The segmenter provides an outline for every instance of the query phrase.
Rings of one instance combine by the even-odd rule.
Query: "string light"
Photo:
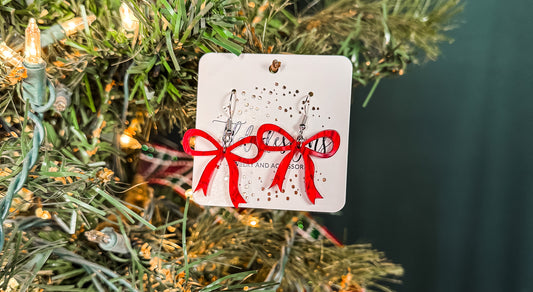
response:
[[[259,223],[259,218],[249,215],[251,216],[246,217],[245,221],[244,223],[249,226],[252,227],[258,227]]]
[[[26,35],[25,40],[25,57],[24,61],[30,64],[39,64],[43,62],[41,55],[41,50],[40,31],[38,27],[34,18],[31,18],[25,32]]]
[[[125,30],[130,32],[135,31],[137,30],[139,25],[139,21],[131,9],[126,3],[122,3],[122,4],[119,9],[119,11],[122,21],[122,25]]]
[[[23,57],[19,54],[10,48],[5,42],[1,42],[0,45],[0,60],[12,67],[19,67],[23,60]]]
[[[110,227],[106,227],[100,231],[94,230],[88,231],[84,233],[86,237],[89,241],[97,243],[102,249],[113,252],[125,254],[129,252],[126,245],[124,236],[114,231],[114,229]]]
[[[67,37],[75,33],[82,30],[85,26],[85,22],[84,22],[82,17],[76,17],[63,23],[60,23],[60,25],[63,29]],[[96,20],[96,16],[92,15],[88,16],[87,17],[87,24],[90,25]]]
[[[69,90],[66,86],[62,84],[58,84],[56,87],[56,95],[54,105],[53,105],[55,110],[59,112],[63,112],[64,111],[70,106],[71,102],[72,91]]]
[[[56,24],[52,26],[48,29],[42,32],[41,37],[41,46],[46,47],[60,40],[64,39],[68,36],[72,35],[85,28],[85,24],[84,18],[80,17],[76,17],[62,23]],[[91,25],[96,19],[96,16],[92,15],[86,16],[87,25]]]
[[[121,148],[126,149],[140,149],[142,146],[139,141],[136,140],[133,136],[135,132],[132,133],[132,130],[128,127],[120,137],[120,144]]]
[[[120,142],[122,147],[124,147],[130,143],[131,143],[132,138],[128,135],[126,134],[122,134],[120,138]]]
[[[85,235],[88,240],[92,242],[99,243],[108,244],[111,240],[110,236],[109,235],[99,231],[95,230],[93,230],[85,232]]]
[[[137,118],[133,118],[130,123],[129,125],[124,131],[120,137],[119,140],[121,148],[135,150],[143,148],[140,142],[134,138],[137,132],[141,132],[140,123],[140,122]]]
[[[26,180],[29,176],[29,172],[38,160],[40,146],[44,140],[45,134],[41,118],[43,113],[49,110],[55,101],[55,89],[53,85],[46,77],[46,64],[41,57],[41,40],[40,31],[36,23],[35,19],[31,18],[26,30],[25,45],[25,57],[22,64],[26,71],[26,77],[22,82],[22,93],[23,99],[31,105],[32,112],[27,112],[29,119],[31,119],[35,125],[32,140],[33,147],[27,151],[26,157],[23,162],[22,170],[10,183],[4,196],[0,201],[0,250],[2,250],[4,245],[5,235],[3,228],[3,224],[8,216],[12,201],[16,193],[22,189]],[[36,215],[44,219],[50,219],[51,215],[49,212],[41,209],[36,210]],[[44,101],[48,90],[49,96],[48,101]]]

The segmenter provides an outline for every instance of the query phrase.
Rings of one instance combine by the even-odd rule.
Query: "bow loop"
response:
[[[337,151],[340,145],[340,137],[337,131],[331,130],[324,130],[314,135],[302,143],[305,146],[307,146],[314,141],[315,143],[315,149],[320,149],[323,151],[318,151],[313,149],[309,147],[305,147],[304,151],[309,152],[309,155],[314,156],[321,158],[328,158],[334,155]],[[318,144],[320,139],[322,139],[322,145]],[[326,139],[329,139],[331,142],[327,144]],[[331,143],[331,149],[328,149]]]
[[[218,155],[223,149],[221,145],[210,135],[204,131],[197,129],[190,129],[186,131],[183,137],[182,144],[185,152],[193,156],[205,156]],[[212,144],[216,149],[214,150],[201,151],[191,148],[191,139],[195,137],[200,137],[206,140]]]
[[[340,145],[340,136],[335,130],[324,130],[314,135],[310,138],[302,142],[296,140],[280,127],[272,124],[265,124],[258,129],[257,136],[257,140],[258,147],[265,151],[284,151],[291,150],[282,159],[276,172],[272,183],[270,187],[277,186],[281,191],[292,158],[298,153],[301,153],[305,168],[305,187],[308,198],[313,205],[317,198],[323,198],[316,188],[314,181],[315,166],[312,157],[324,158],[328,158],[334,155],[337,151]],[[272,146],[266,145],[264,136],[267,131],[280,134],[288,140],[290,144],[279,146]],[[315,142],[314,149],[306,147],[313,142]],[[326,144],[326,137],[332,142]],[[322,139],[322,145],[318,145],[320,139]],[[271,138],[270,136],[267,140]]]
[[[210,160],[203,171],[195,191],[202,190],[206,196],[207,194],[207,190],[214,172],[221,160],[225,159],[227,162],[229,170],[229,190],[231,201],[236,209],[240,203],[246,203],[240,192],[238,187],[239,177],[237,162],[248,164],[257,162],[263,154],[263,150],[258,147],[255,135],[244,138],[225,149],[222,145],[206,132],[198,129],[189,129],[184,135],[182,143],[185,152],[193,156],[216,156]],[[249,143],[257,146],[257,153],[253,158],[245,158],[231,152],[238,147]],[[211,143],[216,149],[214,150],[203,151],[192,149],[190,145],[190,140],[194,137],[200,137],[205,139]]]
[[[265,124],[260,126],[257,133],[257,141],[258,147],[265,151],[283,151],[292,150],[297,147],[297,141],[286,131],[280,127],[276,125],[272,124]],[[270,140],[272,136],[265,138],[264,135],[268,131],[272,133],[276,133],[280,134],[284,138],[285,138],[288,144],[279,146],[271,146],[264,142]]]
[[[242,139],[230,146],[226,149],[226,155],[227,157],[231,157],[232,160],[247,164],[251,164],[257,162],[261,157],[264,151],[258,146],[256,136],[249,136],[247,137]],[[232,151],[237,148],[247,144],[251,144],[255,146],[257,150],[257,154],[254,157],[250,158],[243,157],[235,154]]]

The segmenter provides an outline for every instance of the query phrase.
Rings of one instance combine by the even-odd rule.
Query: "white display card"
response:
[[[196,128],[205,131],[221,144],[228,115],[227,108],[232,90],[236,89],[236,100],[232,126],[234,131],[233,143],[247,136],[255,136],[259,127],[264,124],[275,124],[296,139],[304,110],[303,102],[308,98],[308,116],[303,136],[307,139],[324,130],[334,130],[341,136],[338,151],[330,158],[311,157],[315,166],[314,183],[322,198],[317,198],[314,205],[306,194],[305,179],[305,164],[300,154],[295,155],[287,170],[282,190],[270,186],[280,163],[288,152],[264,152],[259,161],[253,164],[238,163],[238,187],[246,203],[241,203],[238,207],[328,212],[336,212],[345,205],[352,75],[352,64],[347,58],[340,56],[279,55],[243,54],[239,56],[231,54],[211,53],[203,56],[199,64],[198,91]],[[194,193],[193,200],[201,205],[218,206],[233,206],[229,193],[229,169],[226,160],[222,160],[211,178],[206,196],[201,190]],[[208,163],[213,160],[213,156],[194,156],[193,189],[197,186],[200,178]],[[233,149],[232,153],[246,157],[252,157],[256,154],[254,145],[249,144]],[[203,139],[196,137],[194,148],[199,151],[213,150],[215,146]],[[274,59],[282,63],[277,73],[270,73],[269,68]],[[276,144],[289,142],[278,135],[266,142]],[[331,148],[331,140],[325,140],[317,144]]]

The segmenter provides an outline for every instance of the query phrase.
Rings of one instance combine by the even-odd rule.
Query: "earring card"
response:
[[[193,192],[193,200],[201,205],[216,206],[235,206],[230,193],[230,185],[238,182],[238,189],[244,201],[238,207],[269,209],[295,210],[319,212],[336,212],[344,207],[346,195],[348,147],[352,77],[352,64],[347,58],[340,56],[274,55],[209,53],[202,57],[199,64],[196,128],[212,136],[221,146],[228,115],[228,106],[232,90],[236,89],[232,127],[234,133],[231,145],[247,137],[256,135],[260,125],[273,124],[263,128],[263,137],[258,137],[271,151],[265,151],[258,161],[250,164],[222,159],[213,171],[209,181],[206,195],[202,190]],[[194,156],[193,189],[197,188],[203,173],[216,155]],[[308,112],[302,136],[305,140],[316,137],[313,141],[305,141],[309,150],[293,154],[288,148],[296,141],[307,105]],[[256,145],[244,144],[238,147],[231,148],[231,153],[243,158],[250,158],[257,154]],[[211,151],[217,146],[203,137],[194,137],[194,151]],[[271,73],[269,69],[274,60],[281,62],[278,73]],[[338,146],[337,152],[326,158],[331,151]],[[312,184],[319,195],[311,194]],[[274,181],[282,187],[271,186]],[[228,163],[236,164],[237,168],[231,167]],[[287,155],[292,155],[283,162]]]

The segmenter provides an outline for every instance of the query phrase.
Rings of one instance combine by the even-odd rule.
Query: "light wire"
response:
[[[17,174],[11,182],[5,195],[0,201],[0,251],[3,250],[5,235],[3,224],[9,215],[12,202],[14,197],[23,187],[28,177],[30,171],[36,163],[39,155],[39,149],[45,137],[45,131],[42,122],[42,114],[52,106],[55,100],[55,90],[51,80],[45,79],[49,89],[49,99],[45,105],[36,104],[36,101],[40,102],[43,100],[43,96],[34,96],[37,94],[45,94],[45,90],[42,88],[36,88],[40,86],[44,87],[44,83],[32,82],[36,80],[26,80],[22,82],[28,82],[30,90],[24,92],[29,92],[29,96],[24,96],[24,99],[31,104],[31,109],[38,114],[37,115],[32,112],[28,112],[28,117],[34,122],[34,130],[32,143],[32,147],[24,159],[21,172]],[[46,74],[43,67],[42,74]]]

